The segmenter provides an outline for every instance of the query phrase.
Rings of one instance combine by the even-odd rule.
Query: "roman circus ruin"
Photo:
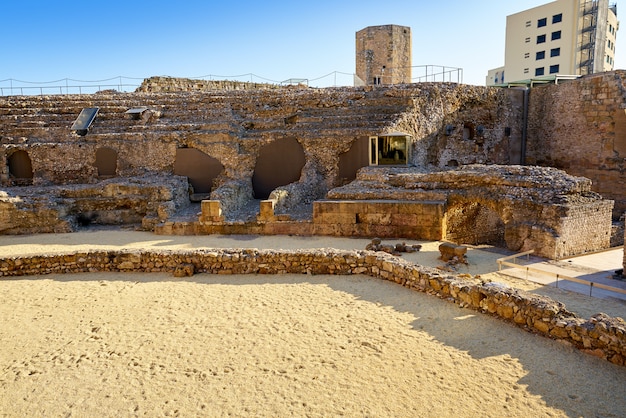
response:
[[[315,89],[304,86],[280,86],[222,81],[203,81],[157,77],[147,79],[135,93],[104,91],[89,95],[9,96],[0,98],[0,234],[21,234],[76,231],[89,225],[128,225],[162,235],[243,234],[344,236],[444,240],[459,244],[488,244],[519,252],[530,250],[552,260],[604,249],[623,243],[623,214],[626,210],[626,96],[624,89],[625,71],[615,71],[554,85],[504,89],[445,83],[425,83]],[[166,254],[109,255],[67,255],[60,261],[43,257],[0,261],[0,273],[4,276],[60,271],[150,271],[144,257],[171,257]],[[470,296],[451,290],[448,277],[437,275],[436,280],[416,275],[420,288],[458,299],[461,303],[511,319],[508,302],[536,304],[515,292],[505,297],[496,289],[501,302],[485,307],[485,283],[468,283]],[[328,265],[331,258],[350,274],[362,272],[411,285],[395,261],[383,260],[373,267],[366,253],[361,268],[333,253],[328,257],[302,255],[309,270]],[[623,324],[610,324],[612,344],[599,343],[603,338],[570,336],[582,348],[602,351],[601,356],[617,364],[625,364]],[[531,314],[514,319],[542,333],[557,337],[565,316],[538,320]],[[191,274],[209,270],[191,254],[184,260],[151,263],[166,266],[182,264]],[[277,266],[294,264],[290,254],[280,254]]]
[[[269,234],[378,236],[495,244],[518,252],[533,249],[542,256],[556,258],[607,248],[611,243],[613,224],[626,209],[624,159],[626,152],[623,71],[587,77],[563,84],[524,89],[505,89],[443,83],[315,89],[302,86],[282,87],[231,82],[206,82],[156,77],[145,80],[136,93],[101,92],[91,95],[43,96],[11,96],[0,99],[1,142],[0,174],[3,186],[1,230],[5,234],[72,231],[86,224],[137,224],[159,234]],[[84,125],[83,110],[90,120]]]

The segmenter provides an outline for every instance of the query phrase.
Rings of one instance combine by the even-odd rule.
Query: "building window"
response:
[[[555,74],[559,72],[559,66],[558,64],[556,65],[551,65],[549,70],[550,72],[550,74]]]
[[[525,42],[528,43],[530,43],[531,38],[530,37],[526,37],[528,38],[525,38]]]
[[[543,35],[538,35],[537,38],[537,44],[544,43],[546,42],[546,36],[545,34]]]
[[[525,68],[524,70],[524,74],[528,74],[529,72],[529,68]]]
[[[539,19],[538,22],[537,27],[545,27],[547,24],[547,18],[541,18],[543,19]]]
[[[540,67],[535,69],[535,76],[543,76],[545,72],[544,67]]]
[[[374,77],[373,80],[373,85],[380,85],[381,83],[381,77]]]
[[[562,22],[562,13],[555,15],[552,18],[552,24],[554,24]]]
[[[540,51],[536,53],[536,60],[541,60],[545,58],[545,51]]]
[[[525,57],[526,59],[530,57],[530,53],[525,53],[524,55],[524,59]]]
[[[550,52],[550,57],[556,57],[560,56],[560,48],[552,48]]]
[[[410,135],[401,135],[399,136],[390,136],[370,137],[370,165],[406,165],[410,140]]]
[[[551,36],[551,40],[556,40],[561,39],[561,31],[554,31],[556,32],[552,32]]]
[[[528,27],[530,27],[532,23],[530,22],[532,21],[527,21],[525,26]]]

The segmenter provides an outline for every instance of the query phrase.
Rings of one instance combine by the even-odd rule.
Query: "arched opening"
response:
[[[282,138],[274,141],[261,149],[255,167],[252,180],[254,195],[255,199],[267,199],[272,191],[278,187],[283,186],[298,181],[300,178],[302,169],[305,164],[305,156],[303,148],[297,140],[293,138]]]
[[[359,138],[354,142],[349,150],[339,155],[338,178],[338,185],[346,184],[356,179],[356,173],[361,168],[369,165],[369,160],[368,156],[369,150],[368,138]]]
[[[469,122],[465,122],[464,124],[463,131],[463,140],[473,140],[475,136],[475,127],[473,123]]]
[[[488,206],[475,202],[466,202],[449,208],[446,213],[446,239],[459,244],[469,244],[473,245],[486,244],[505,247],[505,225],[499,214]]]
[[[207,194],[211,192],[213,186],[213,182],[220,174],[224,170],[224,166],[216,159],[199,150],[192,148],[177,148],[174,165],[174,174],[188,177],[189,181],[193,188],[195,194]]]
[[[19,149],[8,156],[8,163],[9,175],[20,184],[28,184],[32,182],[33,177],[33,173],[31,160],[27,152]]]
[[[118,154],[116,150],[109,148],[100,148],[96,150],[95,161],[95,166],[98,171],[98,176],[103,177],[112,177],[116,175],[117,167],[117,160]]]

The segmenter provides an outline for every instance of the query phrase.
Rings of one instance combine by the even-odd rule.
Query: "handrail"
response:
[[[508,267],[521,269],[526,271],[526,278],[528,281],[528,273],[533,272],[548,275],[554,275],[556,278],[556,286],[558,289],[558,283],[559,279],[590,286],[589,296],[592,296],[592,292],[594,288],[597,288],[621,294],[626,294],[626,289],[623,289],[585,280],[540,269],[509,262],[506,260],[514,259],[526,255],[532,254],[535,251],[532,250],[516,254],[510,256],[497,259],[498,266],[498,271],[501,271],[503,265]]]
[[[506,261],[506,260],[515,259],[522,256],[528,256],[534,253],[534,250],[530,250],[528,251],[501,258],[500,257],[497,261],[498,263]]]
[[[452,82],[453,76],[456,75],[456,82],[460,84],[463,82],[463,68],[435,65],[421,65],[419,66],[412,66],[411,69],[424,69],[425,73],[426,74],[422,75],[412,76],[412,82],[427,82],[431,81],[436,83],[440,76],[442,82],[446,82],[446,76],[449,82]],[[431,71],[429,74],[429,68]]]

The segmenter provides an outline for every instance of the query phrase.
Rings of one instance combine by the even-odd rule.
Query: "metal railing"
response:
[[[110,79],[92,81],[76,80],[67,78],[48,82],[33,82],[14,79],[10,79],[0,80],[0,96],[21,95],[51,95],[86,94],[90,94],[105,90],[115,90],[121,92],[127,92],[134,91],[141,83],[136,81],[141,79],[118,76]]]
[[[76,80],[68,78],[46,82],[35,82],[12,79],[0,80],[0,96],[23,95],[57,95],[80,94],[92,94],[104,90],[115,90],[121,92],[133,92],[140,86],[144,79],[119,76],[108,79],[92,81]],[[320,86],[348,86],[353,84],[354,74],[334,71],[320,77],[312,79],[298,78],[297,80],[306,80],[307,85],[315,87],[314,83]],[[252,73],[229,76],[210,74],[197,77],[174,77],[178,78],[185,78],[193,80],[229,80],[279,84],[285,84],[286,82],[265,78]]]
[[[510,256],[497,259],[498,267],[498,271],[501,272],[503,266],[520,269],[526,271],[526,280],[529,280],[529,273],[532,272],[550,276],[554,276],[556,280],[555,287],[559,288],[559,280],[563,280],[585,285],[589,286],[589,296],[592,296],[593,289],[596,288],[622,294],[626,294],[626,290],[624,289],[614,287],[569,276],[519,264],[515,262],[510,262],[507,260],[512,260],[516,261],[517,258],[525,256],[529,259],[530,255],[534,253],[534,250],[530,250],[522,253],[515,254]]]
[[[463,69],[461,68],[433,65],[424,65],[420,66],[415,66],[411,67],[413,72],[412,77],[412,82],[455,82],[461,84],[463,81]],[[416,75],[416,73],[420,74],[422,75]]]
[[[109,79],[89,81],[66,78],[47,82],[35,82],[12,79],[0,80],[0,96],[25,95],[52,95],[91,94],[105,90],[115,90],[121,92],[131,92],[136,90],[145,78],[137,78],[118,76]],[[226,80],[281,84],[289,84],[288,81],[297,80],[306,80],[306,84],[312,87],[332,87],[364,85],[364,81],[359,81],[356,74],[337,71],[333,71],[320,77],[308,79],[304,78],[292,78],[286,81],[272,80],[252,73],[229,76],[210,74],[197,77],[173,77],[195,80]],[[418,74],[412,76],[411,82],[450,82],[463,83],[463,68],[434,65],[411,66],[413,72]]]

